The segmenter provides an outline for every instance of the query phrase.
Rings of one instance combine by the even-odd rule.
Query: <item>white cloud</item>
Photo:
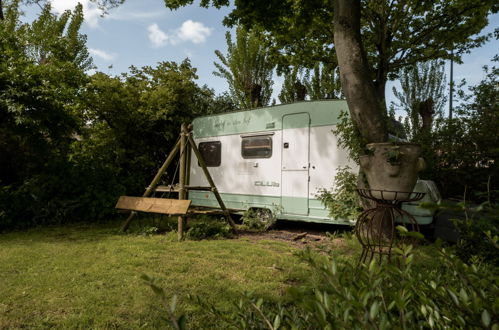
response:
[[[108,53],[102,50],[98,49],[89,48],[88,50],[91,55],[99,57],[107,61],[109,61],[113,60],[116,56],[113,54]]]
[[[148,30],[149,34],[148,36],[154,47],[160,47],[166,45],[167,41],[168,41],[169,37],[166,33],[162,31],[156,23],[153,24],[148,26]]]
[[[135,21],[142,20],[144,21],[162,17],[165,16],[165,12],[160,11],[150,12],[145,12],[143,11],[141,12],[123,11],[119,9],[123,7],[119,7],[119,8],[109,12],[109,14],[104,18],[119,21]]]
[[[204,26],[204,24],[199,22],[195,22],[191,20],[186,20],[188,21],[183,22],[180,28],[177,29],[168,34],[162,31],[156,23],[148,26],[149,38],[152,43],[154,47],[160,47],[165,45],[168,43],[172,45],[175,45],[181,42],[191,42],[195,44],[199,44],[205,42],[208,36],[210,36],[213,29],[208,27]]]
[[[51,0],[52,10],[58,14],[62,13],[66,10],[74,10],[74,9],[78,3],[81,3],[83,7],[83,12],[85,21],[90,27],[94,28],[98,26],[99,19],[103,13],[101,9],[98,8],[96,4],[91,2],[88,0]]]
[[[183,41],[189,41],[197,44],[205,42],[207,37],[211,35],[212,29],[205,26],[199,22],[195,22],[191,20],[186,20],[188,21],[183,22],[177,34],[179,38]]]

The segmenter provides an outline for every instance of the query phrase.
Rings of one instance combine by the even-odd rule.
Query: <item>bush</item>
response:
[[[317,197],[328,209],[332,218],[337,219],[357,219],[362,210],[359,196],[356,191],[357,186],[358,176],[351,172],[349,165],[344,167],[338,167],[336,173],[334,180],[334,189],[331,191],[324,189],[319,190]]]
[[[220,328],[265,329],[355,329],[378,328],[382,329],[401,328],[459,328],[463,329],[476,328],[488,328],[497,329],[499,325],[499,280],[496,269],[486,264],[467,264],[445,250],[441,250],[436,263],[428,265],[416,265],[412,245],[395,250],[398,255],[398,263],[380,264],[374,260],[369,264],[359,264],[353,259],[326,261],[308,250],[301,253],[301,257],[309,263],[320,278],[317,285],[293,290],[291,303],[284,304],[266,302],[261,298],[246,294],[238,301],[233,303],[233,310],[219,310],[214,304],[197,297],[192,298],[203,309],[218,318]],[[153,288],[158,294],[165,293]]]
[[[272,227],[277,222],[276,214],[278,211],[277,207],[272,211],[268,209],[258,208],[250,208],[244,212],[241,218],[243,225],[246,229],[258,231],[266,231]]]
[[[186,238],[192,240],[200,240],[214,238],[216,239],[221,238],[228,238],[232,237],[231,227],[223,220],[215,218],[209,217],[202,217],[197,221],[193,222],[189,224],[189,228],[186,233]]]
[[[466,262],[470,262],[474,258],[482,262],[486,262],[499,267],[499,256],[494,238],[499,236],[499,207],[487,204],[483,204],[472,211],[472,215],[468,216],[470,210],[464,210],[468,215],[465,219],[455,219],[454,223],[459,233],[459,239],[456,245],[456,255]]]

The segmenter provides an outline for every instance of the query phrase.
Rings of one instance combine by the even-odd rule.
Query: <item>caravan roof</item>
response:
[[[282,129],[282,117],[287,114],[306,113],[310,114],[310,127],[318,126],[333,125],[338,124],[338,117],[342,111],[348,112],[348,107],[345,100],[321,100],[319,101],[306,101],[260,108],[249,110],[231,112],[207,116],[196,118],[193,122],[193,132],[194,138],[199,138],[255,132],[261,132],[278,130]]]

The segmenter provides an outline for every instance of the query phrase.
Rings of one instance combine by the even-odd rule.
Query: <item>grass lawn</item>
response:
[[[22,232],[0,234],[0,328],[156,328],[166,326],[160,318],[164,313],[158,299],[140,277],[143,273],[157,278],[158,284],[179,298],[179,309],[187,314],[190,328],[216,327],[216,321],[187,299],[187,294],[198,295],[216,303],[222,307],[239,298],[241,292],[252,291],[268,300],[286,300],[286,288],[303,282],[310,277],[308,266],[294,256],[295,248],[284,242],[265,240],[256,241],[243,238],[237,239],[175,242],[175,235],[156,235],[120,234],[115,224],[107,226],[87,225],[77,225],[38,229]]]

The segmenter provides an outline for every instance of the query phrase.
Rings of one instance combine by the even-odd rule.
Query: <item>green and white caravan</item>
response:
[[[347,151],[337,146],[337,138],[333,131],[338,122],[340,113],[348,110],[346,101],[341,100],[324,100],[320,101],[308,101],[200,117],[193,121],[193,137],[206,163],[224,202],[228,208],[237,210],[258,209],[266,209],[277,213],[277,219],[282,219],[324,223],[353,225],[356,219],[335,219],[330,217],[328,211],[316,196],[320,188],[331,188],[336,169],[341,166],[349,166],[356,172],[358,168],[357,164],[348,158]],[[211,192],[197,191],[189,191],[189,198],[195,206],[217,207],[218,203]],[[208,186],[207,182],[196,159],[191,157],[189,186]],[[406,209],[414,215],[419,224],[428,224],[432,222],[432,213],[413,205],[404,205]],[[431,182],[419,181],[415,190],[427,192],[425,199],[434,200],[438,199],[438,191],[431,188]]]

